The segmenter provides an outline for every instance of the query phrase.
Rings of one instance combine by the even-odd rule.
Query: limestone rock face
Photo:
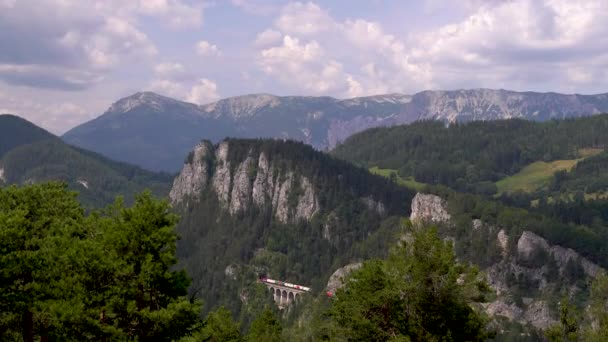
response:
[[[229,210],[232,215],[240,211],[246,210],[250,201],[249,201],[252,189],[252,185],[249,179],[249,171],[253,166],[254,160],[249,156],[238,166],[233,179],[233,185],[231,194],[231,198]]]
[[[524,259],[528,259],[532,256],[534,252],[540,249],[546,251],[550,248],[546,240],[535,234],[527,231],[524,231],[518,241],[517,246],[518,256]]]
[[[512,299],[512,292],[513,282],[522,279],[533,288],[531,292],[543,293],[543,291],[552,291],[557,285],[555,278],[564,276],[568,263],[573,262],[579,264],[588,278],[594,278],[599,272],[605,272],[601,267],[581,256],[574,250],[551,244],[545,239],[530,231],[523,231],[521,236],[509,236],[505,230],[487,223],[475,218],[471,223],[471,234],[489,237],[490,241],[494,240],[501,253],[502,257],[484,269],[489,285],[495,292],[497,297],[493,302],[482,304],[487,314],[492,317],[501,316],[525,324],[530,324],[539,329],[545,329],[557,322],[559,315],[541,294],[534,297],[523,298],[519,305],[514,303]],[[412,203],[412,211],[410,219],[414,222],[424,222],[449,223],[450,218],[445,201],[434,195],[417,194]],[[575,293],[581,290],[574,285],[561,284],[566,286],[569,293]],[[510,251],[509,244],[510,238],[517,242],[516,249]],[[548,264],[553,262],[557,267],[550,268]]]
[[[224,141],[215,147],[210,143],[206,141],[197,145],[175,181],[170,193],[170,198],[173,204],[181,203],[187,198],[199,199],[203,190],[210,189],[215,193],[222,206],[232,214],[245,211],[252,206],[272,209],[273,215],[277,220],[283,223],[290,223],[299,220],[309,220],[320,211],[320,206],[317,191],[311,179],[292,170],[282,168],[271,162],[268,155],[263,152],[256,154],[252,149],[242,161],[229,159],[230,149],[230,141]]]
[[[186,163],[178,176],[174,181],[173,186],[169,194],[170,198],[173,203],[178,203],[184,200],[185,197],[189,196],[198,197],[208,181],[209,173],[207,159],[212,153],[213,147],[210,142],[204,141],[196,145],[192,153],[192,158]]]
[[[353,263],[345,266],[336,270],[330,277],[326,287],[326,291],[334,294],[336,291],[344,286],[344,278],[354,271],[358,269],[362,266],[362,263]]]
[[[231,178],[230,169],[230,163],[228,160],[229,145],[228,142],[222,142],[218,147],[216,151],[215,157],[216,163],[216,168],[215,173],[213,177],[213,187],[220,201],[225,204],[229,203],[230,193]]]
[[[274,188],[274,183],[273,176],[270,172],[270,168],[268,159],[263,151],[259,157],[256,177],[253,186],[252,194],[253,200],[255,204],[261,207],[267,204],[269,196],[268,191],[272,196],[272,192]]]
[[[318,199],[316,197],[315,192],[311,183],[306,177],[302,176],[300,178],[300,186],[303,192],[302,196],[301,196],[295,211],[295,216],[296,220],[305,220],[311,217],[318,211],[319,207]]]
[[[288,203],[288,197],[292,187],[293,179],[293,173],[289,172],[282,183],[278,187],[273,203],[273,208],[275,208],[275,215],[277,219],[281,222],[286,223],[290,221],[290,209]]]
[[[508,245],[508,237],[503,228],[498,232],[497,236],[498,242],[502,250],[502,256],[505,257],[508,253],[507,247]]]
[[[411,213],[410,220],[413,222],[422,222],[445,223],[450,221],[451,216],[447,211],[447,204],[443,199],[435,195],[418,193],[412,201],[411,208]]]

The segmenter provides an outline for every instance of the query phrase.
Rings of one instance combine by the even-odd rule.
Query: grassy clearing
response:
[[[514,175],[499,180],[496,184],[499,193],[506,192],[513,192],[518,191],[531,192],[548,185],[554,173],[563,170],[569,170],[577,164],[578,160],[574,159],[572,160],[558,160],[551,162],[543,162],[541,161],[535,162],[523,168],[521,171]]]
[[[377,167],[373,167],[368,170],[374,174],[389,178],[392,173],[394,173],[396,177],[397,184],[419,191],[420,191],[424,188],[426,184],[415,181],[412,177],[403,178],[398,175],[397,170],[391,169],[381,169]]]
[[[535,162],[525,167],[518,173],[500,180],[496,183],[499,193],[506,192],[513,192],[517,191],[532,192],[548,185],[554,173],[563,170],[569,171],[581,160],[599,153],[604,149],[596,148],[583,148],[578,151],[580,159],[564,160],[558,160],[550,162],[543,162],[541,161]]]

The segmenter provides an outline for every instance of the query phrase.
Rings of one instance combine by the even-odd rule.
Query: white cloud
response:
[[[583,91],[590,88],[601,89],[608,86],[608,82],[604,78],[608,65],[608,25],[604,24],[608,14],[608,2],[599,0],[583,0],[574,2],[567,0],[529,0],[495,1],[468,0],[451,6],[459,6],[458,13],[464,15],[463,19],[425,31],[413,32],[407,36],[397,36],[386,31],[382,24],[361,18],[338,21],[317,4],[297,2],[285,6],[274,22],[275,27],[259,33],[254,44],[260,49],[258,65],[267,75],[296,89],[314,93],[312,84],[316,84],[318,89],[326,89],[335,95],[372,94],[384,92],[402,92],[411,93],[430,88],[497,87],[553,91]],[[311,50],[322,51],[323,62],[303,64],[303,59]],[[325,66],[333,61],[341,65],[341,76],[337,77],[335,73],[323,73]],[[329,75],[326,83],[334,87],[322,86],[324,82],[314,81],[298,73],[313,73],[318,77]],[[283,33],[284,41],[270,43]],[[347,87],[337,80],[346,80]]]
[[[151,83],[147,88],[148,90],[159,93],[166,96],[181,99],[185,99],[187,91],[184,85],[178,82],[166,79],[155,79]]]
[[[0,19],[3,31],[12,33],[8,35],[0,35],[0,48],[4,47],[8,49],[0,55],[0,64],[13,66],[12,72],[0,74],[0,79],[12,84],[48,88],[55,84],[58,89],[79,90],[95,84],[117,66],[137,60],[141,64],[157,53],[156,47],[144,33],[137,26],[137,20],[128,15],[129,11],[118,5],[112,7],[112,0],[100,2],[104,5],[97,10],[91,9],[90,3],[82,1],[52,0],[19,0],[13,7],[0,11]],[[40,75],[41,82],[35,82],[36,74]]]
[[[159,76],[164,77],[174,77],[182,75],[186,71],[183,65],[179,63],[173,62],[167,62],[163,63],[157,64],[154,68],[155,73]]]
[[[192,6],[177,0],[139,0],[139,12],[147,15],[158,16],[171,28],[180,29],[197,28],[201,27],[203,20],[203,6]]]
[[[426,63],[414,63],[404,42],[389,34],[385,33],[380,24],[359,19],[340,22],[335,20],[324,10],[312,3],[294,3],[285,7],[281,15],[275,22],[276,27],[287,33],[280,44],[275,43],[271,47],[260,43],[273,40],[282,33],[269,29],[258,34],[255,45],[261,48],[258,64],[265,73],[292,87],[316,94],[329,94],[348,97],[381,93],[389,91],[405,91],[432,86],[432,76],[430,68]]]
[[[13,114],[21,116],[50,131],[55,134],[61,134],[65,132],[67,128],[72,127],[86,120],[90,120],[93,116],[91,111],[81,106],[70,101],[56,100],[48,102],[40,103],[38,98],[26,96],[15,96],[0,92],[0,114]]]
[[[169,79],[156,79],[151,82],[146,89],[152,91],[171,97],[193,103],[200,104],[204,104],[218,100],[220,97],[217,84],[212,80],[205,78],[201,78],[193,82],[181,82]]]
[[[254,45],[261,47],[266,47],[281,42],[282,36],[281,32],[275,30],[269,29],[266,30],[258,34],[254,43]]]
[[[99,31],[86,39],[80,41],[86,52],[92,65],[98,68],[108,68],[116,66],[119,62],[123,62],[132,57],[145,57],[157,55],[157,49],[148,38],[147,35],[136,28],[130,23],[123,18],[113,17],[107,17],[103,27]],[[62,39],[63,42],[74,40],[73,44],[77,44],[77,40],[78,32],[71,36],[69,31]]]
[[[202,40],[196,44],[196,53],[202,56],[221,56],[221,52],[219,48],[214,44],[209,43],[208,41]]]
[[[330,30],[334,24],[333,20],[326,11],[322,9],[317,5],[311,2],[306,3],[298,2],[293,2],[284,7],[279,18],[275,22],[275,26],[277,27],[283,32],[291,34],[307,35],[311,35]]]
[[[262,50],[258,60],[258,64],[265,73],[275,77],[285,84],[296,85],[305,90],[316,94],[341,93],[345,91],[348,87],[348,75],[344,73],[342,64],[332,59],[326,59],[325,52],[318,42],[312,41],[305,43],[300,43],[300,40],[286,35],[283,39],[282,45]]]
[[[218,92],[218,88],[216,83],[210,80],[205,78],[201,78],[190,90],[186,98],[186,101],[198,104],[206,104],[220,99]]]
[[[235,6],[249,13],[257,15],[269,15],[277,11],[278,7],[275,0],[232,0],[231,3]]]
[[[520,86],[529,86],[534,83],[538,86],[558,85],[564,90],[569,81],[578,82],[585,80],[592,82],[597,79],[591,75],[598,73],[593,70],[605,69],[608,55],[608,26],[604,24],[608,13],[608,3],[604,1],[576,1],[559,0],[545,1],[522,0],[496,3],[491,6],[482,6],[461,22],[445,26],[421,36],[416,42],[417,48],[415,57],[417,61],[425,60],[432,64],[438,75],[445,75],[439,80],[440,84],[451,84],[464,77],[474,80],[478,84],[485,84],[491,86],[498,83],[520,83]]]

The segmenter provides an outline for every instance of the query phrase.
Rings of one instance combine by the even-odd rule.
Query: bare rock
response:
[[[293,179],[294,177],[292,172],[290,172],[286,175],[285,179],[278,188],[278,192],[274,195],[276,195],[275,201],[276,205],[275,216],[280,222],[285,223],[290,222],[290,210],[288,201],[289,193],[292,187]]]
[[[249,171],[253,166],[254,160],[248,156],[238,167],[235,172],[232,186],[230,206],[229,207],[229,212],[233,214],[247,209],[249,203],[252,190],[252,185],[249,178]]]
[[[508,254],[508,237],[503,228],[498,232],[497,237],[498,243],[502,250],[502,254],[503,258],[507,256]]]
[[[530,324],[539,329],[546,329],[551,326],[557,323],[552,314],[552,310],[549,308],[547,301],[536,301],[529,305],[527,309],[526,309],[522,318],[523,321]]]
[[[226,205],[228,203],[230,194],[231,177],[230,170],[230,165],[228,159],[228,154],[229,146],[228,142],[222,142],[218,147],[216,153],[216,168],[215,173],[213,179],[213,188],[217,195],[219,200]]]
[[[428,194],[417,193],[413,200],[412,199],[410,220],[415,223],[420,222],[447,223],[451,219],[451,215],[447,211],[447,203],[439,196]]]
[[[483,306],[487,314],[492,317],[495,316],[502,316],[507,318],[510,320],[519,320],[523,313],[523,310],[513,303],[509,304],[500,299],[490,303],[482,303],[482,307]]]
[[[172,203],[176,204],[184,200],[185,197],[189,196],[198,197],[208,182],[209,175],[208,164],[206,160],[212,152],[213,148],[210,142],[204,141],[196,145],[192,153],[192,158],[185,163],[178,177],[174,180],[172,188],[169,195]]]
[[[259,157],[258,162],[256,178],[253,185],[252,194],[253,201],[256,205],[261,207],[266,205],[268,199],[273,193],[274,188],[273,175],[270,168],[268,159],[263,151]]]
[[[311,182],[309,181],[307,177],[302,176],[300,179],[300,186],[302,189],[303,193],[300,197],[295,211],[295,216],[296,220],[310,220],[314,214],[318,212],[319,208],[318,200]]]
[[[327,284],[326,289],[327,292],[334,293],[339,289],[343,287],[345,278],[352,272],[358,269],[362,266],[362,263],[353,263],[345,266],[336,270],[330,277]]]

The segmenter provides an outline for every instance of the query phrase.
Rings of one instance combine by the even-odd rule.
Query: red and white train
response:
[[[277,285],[304,291],[308,292],[311,288],[303,286],[276,280],[270,279],[265,277],[261,277],[260,280],[261,281],[265,283]]]

